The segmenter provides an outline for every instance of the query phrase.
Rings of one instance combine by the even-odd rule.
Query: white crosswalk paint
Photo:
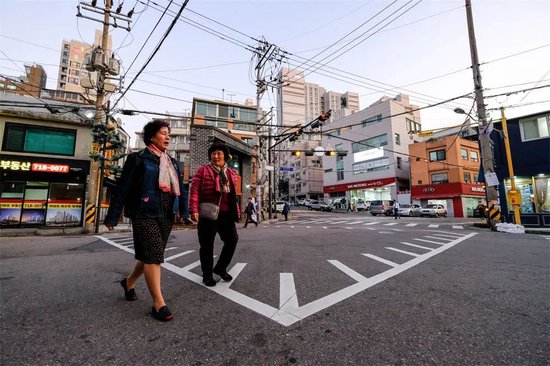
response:
[[[187,250],[189,251],[182,252],[169,257],[165,258],[165,261],[169,261],[191,253],[195,251],[193,250]]]
[[[385,226],[393,226],[399,224],[396,222],[392,222],[394,223],[389,223],[383,225]]]
[[[407,227],[414,227],[418,225],[419,224],[413,223],[411,223],[409,224],[404,225]]]
[[[344,220],[340,221],[328,222],[328,224],[337,224],[346,223],[347,221],[348,220]]]
[[[349,267],[345,265],[339,261],[335,260],[328,260],[329,264],[330,263],[355,280],[359,282],[366,279],[367,278],[358,273]]]
[[[444,245],[447,243],[443,243],[430,240],[421,239],[417,238],[413,238],[413,240],[421,241],[424,242],[431,243],[439,245]]]
[[[178,249],[178,247],[168,247],[170,248],[166,248],[165,251],[165,252],[171,250]]]
[[[437,224],[431,224],[427,226],[429,227],[427,228],[437,228],[441,225]]]
[[[379,262],[383,263],[392,267],[396,267],[400,265],[398,264],[393,262],[377,256],[371,254],[365,253],[362,254],[362,255],[375,260]]]
[[[419,245],[406,242],[401,242],[401,244],[414,247],[423,249],[430,250],[435,249],[433,248],[427,247]]]
[[[380,222],[369,222],[364,224],[362,224],[366,226],[378,224]]]
[[[452,228],[455,229],[464,229],[464,227],[459,225],[453,225]]]
[[[455,238],[442,237],[430,236],[424,236],[424,238],[440,240],[453,241]]]
[[[386,247],[384,248],[390,250],[405,254],[416,257],[420,256],[420,254],[418,254],[402,250],[391,247]]]
[[[364,222],[362,221],[356,221],[347,223],[349,225],[354,225]]]

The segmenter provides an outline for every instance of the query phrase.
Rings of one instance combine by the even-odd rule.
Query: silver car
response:
[[[428,204],[427,206],[422,209],[422,216],[426,216],[437,217],[441,216],[446,217],[447,215],[447,211],[445,207],[443,205],[439,204]]]
[[[409,216],[411,217],[416,216],[422,216],[422,208],[420,205],[414,204],[402,204],[404,205],[400,205],[400,207],[398,210],[398,214],[401,216]]]

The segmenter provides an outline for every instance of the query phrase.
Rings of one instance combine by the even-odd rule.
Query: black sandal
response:
[[[124,290],[125,296],[126,301],[134,301],[138,299],[134,289],[128,289],[127,284],[127,278],[124,278],[124,279],[120,281],[120,283]]]
[[[152,307],[151,316],[154,318],[160,321],[169,321],[173,319],[173,316],[167,306],[163,306],[157,311],[156,311],[154,306]]]

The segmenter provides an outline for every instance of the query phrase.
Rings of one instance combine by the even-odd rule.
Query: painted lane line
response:
[[[445,240],[450,242],[451,241],[455,239],[456,238],[447,238],[443,237],[429,236],[424,236],[424,238],[440,240]]]
[[[195,262],[194,262],[186,266],[181,268],[182,270],[186,271],[190,271],[195,268],[200,266],[200,260]]]
[[[326,224],[338,224],[345,223],[349,220],[344,220],[340,221],[329,222]]]
[[[431,243],[439,245],[444,245],[448,243],[444,243],[428,240],[416,238],[413,238],[413,240],[421,241],[424,242]]]
[[[187,250],[189,251],[182,252],[174,255],[164,259],[166,260],[164,261],[169,261],[171,260],[194,252],[194,250]]]
[[[354,225],[364,222],[362,221],[356,221],[352,222],[349,222],[348,225]]]
[[[311,228],[311,226],[306,226],[307,229]]]
[[[366,225],[365,226],[378,224],[380,222],[369,222],[362,225]]]
[[[455,237],[462,237],[463,235],[462,233],[458,233],[454,232],[439,230],[435,230],[432,232],[437,233],[443,235],[445,235]]]
[[[396,222],[392,223],[389,223],[383,225],[385,226],[393,226],[399,224]]]
[[[221,281],[217,283],[216,287],[219,286],[227,288],[229,288],[244,268],[246,265],[246,263],[236,263],[228,272],[233,278],[233,280],[229,282]]]
[[[324,229],[325,229],[329,228],[326,226],[321,227]]]
[[[362,253],[362,255],[380,262],[392,267],[396,267],[400,265],[398,264],[393,262],[377,256],[370,254],[366,253]]]
[[[464,229],[464,227],[459,225],[453,225],[452,228],[455,229]]]
[[[391,247],[386,247],[384,248],[390,250],[405,254],[416,257],[418,257],[422,254],[418,254],[402,250]]]
[[[406,242],[401,242],[401,244],[406,245],[413,247],[419,248],[427,250],[433,250],[434,248],[427,247],[419,245]]]
[[[376,229],[367,227],[366,229],[365,227],[365,229],[373,231],[377,230]]]
[[[413,227],[419,225],[415,223],[409,223],[411,224],[407,224],[404,226],[409,227]]]
[[[392,228],[391,230],[399,232],[404,231],[401,229]]]
[[[348,230],[353,230],[353,228],[351,227],[343,227]]]
[[[133,242],[133,238],[129,238],[131,239],[117,240],[116,241],[117,243],[125,245],[124,244],[134,243]]]
[[[280,295],[279,308],[282,310],[289,309],[296,309],[299,307],[297,295],[294,278],[292,273],[280,273]]]
[[[104,241],[111,245],[116,247],[122,250],[132,254],[135,254],[134,250],[128,248],[127,246],[121,245],[105,237],[97,236],[95,237],[100,239]]]
[[[329,264],[330,263],[343,272],[358,282],[366,280],[367,278],[337,260],[328,260]]]
[[[166,248],[165,251],[165,252],[171,250],[178,249],[178,247],[168,247],[170,248]]]
[[[429,227],[427,228],[437,228],[441,225],[437,224],[431,224],[427,226]]]
[[[394,232],[390,231],[378,231],[379,234],[394,234]]]

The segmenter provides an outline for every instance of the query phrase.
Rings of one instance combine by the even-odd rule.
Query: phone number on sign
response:
[[[69,166],[67,165],[47,164],[41,163],[33,163],[31,167],[31,171],[48,172],[64,173],[68,173],[69,171]]]

